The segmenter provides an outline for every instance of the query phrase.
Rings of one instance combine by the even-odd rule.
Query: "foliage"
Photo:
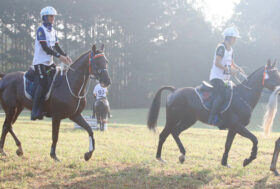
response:
[[[124,108],[147,107],[157,89],[163,85],[172,85],[176,87],[193,86],[199,85],[202,80],[208,80],[210,69],[212,65],[214,51],[218,42],[222,41],[221,33],[218,29],[212,28],[210,23],[205,22],[202,11],[192,9],[195,1],[175,0],[140,0],[108,0],[104,1],[98,0],[62,0],[58,1],[50,0],[7,0],[0,0],[0,71],[7,72],[18,70],[25,71],[32,63],[35,32],[41,21],[38,14],[42,8],[48,5],[54,6],[61,15],[56,17],[55,27],[58,31],[61,46],[73,59],[77,58],[81,53],[91,48],[93,43],[105,43],[106,54],[110,62],[109,69],[113,83],[109,90],[109,99],[113,108]],[[268,58],[276,58],[279,50],[279,32],[278,15],[279,3],[275,0],[267,2],[251,0],[244,0],[238,5],[232,18],[226,25],[237,25],[243,38],[239,40],[234,48],[234,58],[237,64],[241,65],[249,73],[261,66],[263,66]],[[92,97],[90,92],[88,99],[90,109],[92,102]],[[257,15],[254,10],[259,10]],[[93,84],[89,87],[92,91]]]

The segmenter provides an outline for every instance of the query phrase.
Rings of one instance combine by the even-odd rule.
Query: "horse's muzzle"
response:
[[[100,81],[101,86],[104,87],[109,87],[107,86],[111,85],[111,79],[110,78],[106,81],[108,82],[102,81]]]
[[[100,80],[101,85],[105,86],[103,87],[108,87],[111,83],[111,79],[107,70],[106,73],[105,71],[101,79]]]

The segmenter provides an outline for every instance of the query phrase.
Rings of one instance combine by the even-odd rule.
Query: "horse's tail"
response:
[[[277,87],[272,94],[271,94],[267,105],[266,112],[263,119],[263,127],[265,135],[268,136],[271,130],[275,116],[277,111],[278,101],[278,95],[280,91],[280,87]]]
[[[147,126],[149,129],[154,131],[156,126],[159,113],[161,100],[161,94],[163,90],[168,90],[172,92],[176,90],[174,87],[169,86],[165,86],[165,87],[160,88],[157,92],[152,102],[151,106],[149,110],[147,124]]]

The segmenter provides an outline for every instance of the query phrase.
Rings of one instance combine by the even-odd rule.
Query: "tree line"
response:
[[[172,85],[176,87],[194,86],[199,85],[202,80],[208,80],[210,69],[212,65],[214,51],[218,42],[222,41],[221,30],[212,27],[210,23],[204,20],[203,13],[193,8],[195,1],[175,0],[108,0],[104,1],[98,0],[62,0],[58,1],[50,0],[43,0],[39,1],[33,0],[0,0],[0,71],[6,73],[14,71],[26,71],[32,63],[34,46],[35,32],[41,22],[40,9],[46,6],[54,6],[61,15],[56,17],[55,27],[58,32],[59,41],[62,47],[74,61],[82,53],[90,49],[94,42],[98,45],[105,44],[106,55],[110,62],[109,69],[113,83],[109,89],[109,98],[112,108],[128,108],[147,107],[157,89],[163,85]],[[236,8],[232,18],[225,26],[233,24],[239,28],[242,36],[234,48],[234,56],[236,63],[244,67],[249,74],[259,67],[263,65],[268,58],[277,58],[279,50],[279,23],[277,19],[279,5],[276,0],[269,1],[264,5],[262,0],[243,0]],[[91,108],[93,83],[87,98],[89,103],[88,108]],[[255,10],[259,10],[257,15]]]

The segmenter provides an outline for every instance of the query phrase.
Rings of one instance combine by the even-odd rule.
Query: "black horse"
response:
[[[103,98],[96,100],[96,102],[94,103],[94,107],[96,115],[97,124],[99,124],[101,132],[102,131],[104,131],[104,127],[107,122],[107,117],[109,110],[109,103],[107,99],[108,98]]]
[[[243,166],[247,165],[256,158],[258,141],[255,135],[250,132],[246,127],[249,123],[251,114],[259,99],[263,88],[267,88],[273,91],[277,85],[280,85],[280,76],[274,62],[273,66],[269,60],[266,66],[259,68],[254,72],[244,81],[240,84],[233,87],[233,92],[232,103],[228,110],[223,114],[224,127],[228,128],[228,132],[225,146],[225,150],[222,159],[221,165],[228,166],[227,160],[230,149],[235,136],[237,133],[246,138],[250,139],[253,144],[252,152],[249,158],[244,160]],[[198,120],[206,124],[210,113],[205,109],[196,93],[194,88],[189,87],[178,89],[171,87],[163,87],[157,91],[149,111],[147,125],[149,129],[154,130],[157,122],[160,106],[161,92],[164,90],[168,90],[173,93],[168,97],[166,105],[166,123],[164,129],[160,134],[156,158],[162,161],[161,156],[162,146],[169,134],[171,133],[179,148],[181,153],[179,157],[180,162],[183,163],[185,159],[185,149],[179,138],[179,134],[193,125]]]
[[[84,154],[85,161],[90,159],[95,148],[95,141],[92,130],[81,114],[86,104],[86,88],[90,75],[94,75],[105,88],[111,84],[111,80],[107,68],[108,63],[103,51],[104,47],[103,44],[101,50],[97,50],[94,44],[91,50],[81,55],[70,67],[64,76],[57,76],[55,83],[49,98],[44,104],[45,110],[52,118],[52,143],[50,155],[53,159],[58,160],[56,153],[56,146],[58,139],[60,124],[62,119],[68,118],[84,128],[89,134],[89,151]],[[6,116],[3,126],[0,143],[0,154],[5,155],[4,148],[5,139],[8,132],[12,135],[18,148],[16,152],[20,157],[23,153],[21,143],[12,129],[12,123],[13,125],[24,108],[31,109],[32,107],[32,101],[25,97],[24,86],[24,72],[14,72],[6,75],[0,75],[3,77],[0,81],[0,102],[5,112]]]

